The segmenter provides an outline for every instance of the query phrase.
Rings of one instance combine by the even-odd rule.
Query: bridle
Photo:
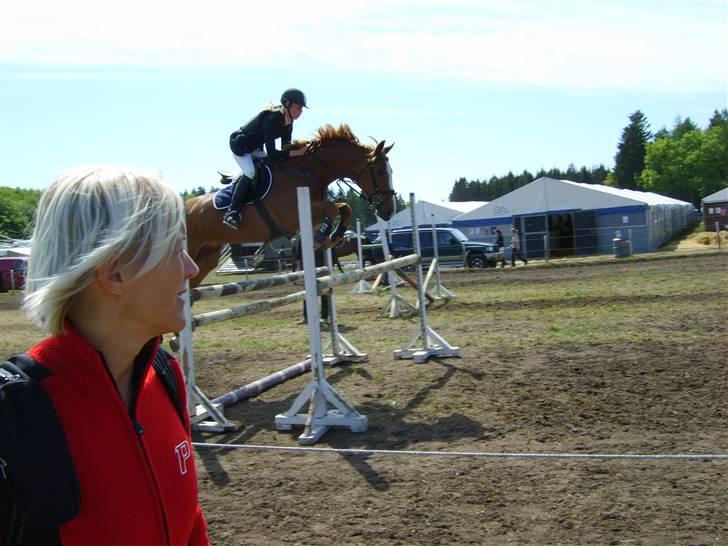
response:
[[[361,186],[357,187],[351,184],[348,178],[337,178],[336,182],[345,185],[360,198],[368,202],[370,209],[375,210],[387,198],[395,195],[394,189],[380,189],[375,170],[374,164],[377,158],[368,160],[366,165],[362,167],[358,174],[351,179],[357,182],[365,171],[368,171],[374,192],[370,194],[363,190]],[[309,144],[307,151],[310,155],[324,166],[328,172],[331,172],[329,165],[315,153],[319,150],[320,143],[314,141]]]
[[[368,160],[366,167],[365,165],[353,179],[358,181],[365,170],[368,170],[374,191],[370,195],[363,191],[364,190],[359,191],[351,186],[348,182],[344,181],[360,198],[364,199],[368,202],[371,209],[374,210],[387,198],[395,195],[395,191],[392,189],[380,189],[378,184],[374,166],[374,160]]]

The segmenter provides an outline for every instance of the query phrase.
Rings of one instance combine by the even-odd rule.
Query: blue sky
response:
[[[311,107],[294,126],[294,138],[308,139],[322,123],[348,123],[363,142],[372,137],[396,143],[390,157],[397,192],[436,202],[445,201],[457,177],[474,179],[553,167],[613,165],[616,146],[629,114],[640,108],[654,130],[672,126],[677,116],[688,117],[704,128],[714,110],[728,107],[728,9],[726,1],[579,1],[400,1],[396,0],[276,2],[272,4],[210,1],[205,3],[130,0],[114,3],[80,0],[2,3],[0,10],[0,185],[44,189],[62,170],[86,163],[126,164],[157,171],[178,190],[217,184],[216,171],[235,168],[227,143],[229,134],[289,86],[304,89]]]

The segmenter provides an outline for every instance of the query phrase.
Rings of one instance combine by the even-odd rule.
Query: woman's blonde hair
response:
[[[156,177],[131,168],[93,165],[81,167],[66,172],[42,194],[36,213],[23,306],[30,320],[51,335],[62,334],[64,321],[74,297],[94,282],[96,268],[119,258],[119,271],[129,267],[131,278],[141,276],[171,257],[184,227],[184,207],[181,197]]]

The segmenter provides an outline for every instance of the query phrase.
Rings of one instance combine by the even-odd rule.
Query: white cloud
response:
[[[477,79],[504,83],[575,88],[683,90],[726,89],[726,4],[721,2],[469,2],[424,2],[374,0],[346,2],[325,0],[301,2],[281,1],[272,4],[210,1],[204,4],[192,4],[130,0],[118,3],[72,0],[64,2],[5,3],[0,10],[0,61],[10,65],[73,66],[82,65],[269,67],[273,69],[299,68],[335,71],[351,69],[364,73],[389,72],[439,78]]]

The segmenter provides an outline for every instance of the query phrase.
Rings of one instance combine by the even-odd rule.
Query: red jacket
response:
[[[31,356],[51,370],[55,374],[42,382],[54,404],[64,428],[80,481],[81,503],[79,515],[59,529],[63,546],[97,546],[101,545],[138,546],[208,546],[205,521],[198,503],[198,492],[188,415],[183,426],[167,391],[151,365],[160,340],[153,340],[147,346],[145,362],[139,364],[140,374],[130,412],[126,407],[100,354],[67,322],[67,334],[48,338],[28,351]],[[181,396],[185,394],[183,377],[176,361],[171,361]]]

